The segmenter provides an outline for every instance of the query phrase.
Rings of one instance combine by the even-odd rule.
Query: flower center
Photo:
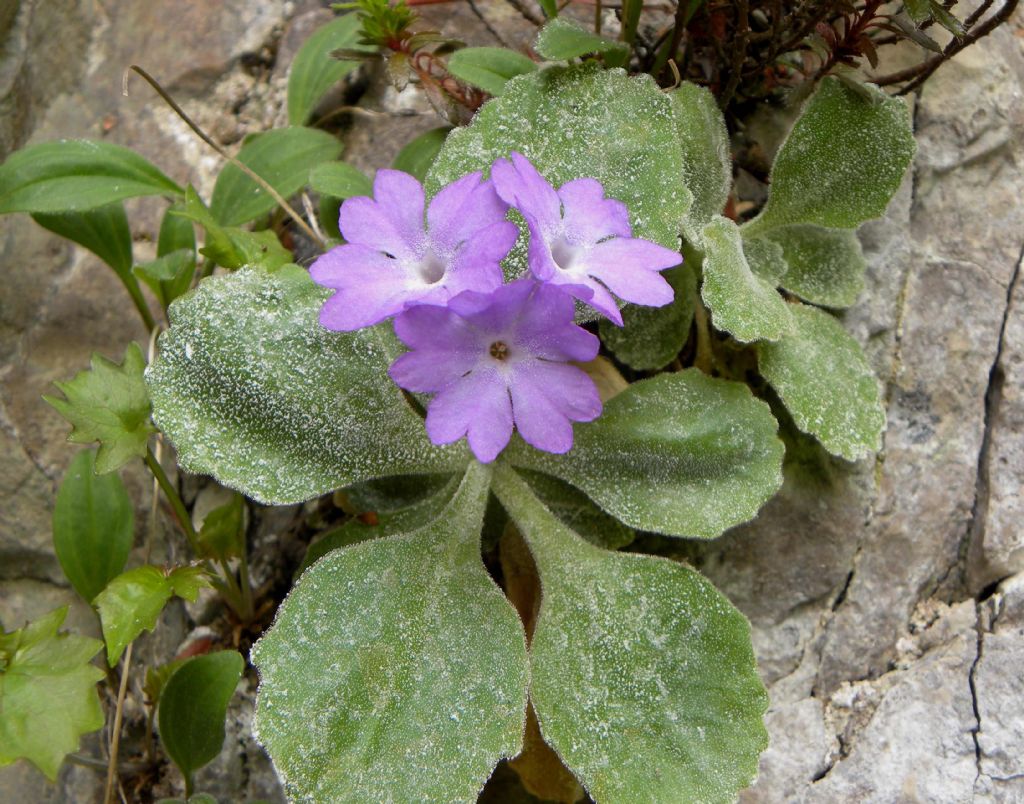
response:
[[[569,243],[564,236],[560,236],[555,241],[551,243],[551,250],[552,258],[559,268],[565,271],[572,271],[578,254],[580,250],[579,247]]]
[[[421,280],[427,284],[436,284],[442,280],[446,271],[446,264],[435,254],[433,250],[428,248],[422,259],[415,265],[415,269]]]
[[[504,361],[508,358],[509,348],[503,341],[495,341],[490,345],[489,350],[491,357],[499,361]]]

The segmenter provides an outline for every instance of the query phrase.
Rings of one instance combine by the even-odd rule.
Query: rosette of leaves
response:
[[[744,385],[689,369],[637,381],[608,401],[599,420],[575,427],[575,447],[565,455],[542,454],[517,439],[492,465],[479,465],[462,445],[430,445],[416,404],[391,383],[385,369],[402,349],[386,325],[349,333],[327,332],[316,319],[327,294],[295,265],[272,270],[249,268],[208,280],[170,306],[171,325],[147,374],[155,422],[176,446],[182,468],[212,476],[264,503],[292,503],[379,478],[422,478],[434,491],[358,540],[343,540],[304,572],[251,657],[262,675],[254,727],[292,799],[328,801],[473,801],[499,760],[521,752],[528,707],[533,708],[541,736],[598,802],[683,800],[728,801],[753,779],[767,736],[761,719],[767,707],[745,618],[697,572],[664,558],[613,551],[578,524],[610,516],[631,528],[677,537],[709,539],[750,518],[780,488],[783,448],[771,410]],[[838,228],[852,218],[796,221],[779,199],[746,234],[716,216],[729,190],[724,128],[702,91],[687,88],[665,95],[652,81],[589,65],[531,72],[511,79],[469,126],[449,134],[426,180],[429,192],[514,150],[526,154],[553,184],[588,175],[629,206],[637,235],[677,248],[681,233],[704,262],[703,283],[721,266],[725,298],[775,294],[782,306],[777,352],[761,355],[784,399],[815,380],[786,369],[810,351],[784,347],[796,332],[822,352],[847,345],[825,312],[792,312],[775,290],[787,248],[776,230],[797,223]],[[543,590],[529,641],[523,623],[480,559],[480,533],[492,494],[528,545]],[[661,352],[684,339],[691,322],[674,306],[642,324]],[[510,275],[524,270],[523,253],[513,251],[506,266]],[[600,513],[593,517],[568,516],[585,505]]]

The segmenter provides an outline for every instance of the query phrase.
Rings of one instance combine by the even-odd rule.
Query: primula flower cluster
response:
[[[334,331],[353,331],[394,317],[395,334],[411,350],[394,361],[388,373],[402,389],[434,395],[427,409],[426,430],[433,444],[448,444],[465,436],[477,460],[490,463],[506,447],[515,428],[526,442],[540,450],[563,454],[573,446],[572,422],[592,421],[602,412],[594,381],[572,362],[593,360],[600,346],[596,336],[574,323],[575,297],[619,325],[623,323],[615,295],[625,301],[652,306],[669,304],[674,292],[659,272],[680,263],[680,253],[633,236],[625,204],[605,197],[601,183],[589,177],[570,181],[555,190],[523,155],[516,153],[493,164],[489,181],[478,171],[447,185],[426,206],[423,188],[413,176],[394,170],[377,171],[373,197],[348,198],[341,207],[339,225],[346,243],[322,255],[310,268],[314,281],[335,291],[321,310],[320,323]],[[529,275],[504,285],[501,264],[519,237],[519,227],[505,218],[514,208],[527,222]]]

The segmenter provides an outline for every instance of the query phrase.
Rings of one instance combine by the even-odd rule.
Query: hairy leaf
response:
[[[45,400],[73,425],[68,441],[81,444],[100,443],[95,465],[97,472],[103,474],[119,468],[133,458],[145,456],[149,437],[153,430],[149,420],[150,404],[143,376],[146,363],[138,343],[130,343],[121,364],[116,364],[97,354],[92,355],[91,370],[81,372],[71,381],[54,383],[65,397],[44,396]]]
[[[188,471],[209,474],[225,484],[269,505],[297,502],[367,479],[396,474],[424,474],[459,470],[467,460],[464,446],[440,448],[430,445],[422,422],[385,373],[394,348],[389,331],[376,327],[352,333],[332,333],[319,326],[318,313],[329,292],[315,285],[304,270],[288,266],[270,275],[247,268],[229,276],[206,279],[197,290],[170,306],[171,327],[160,339],[160,356],[146,375],[154,405],[154,421],[175,445],[181,466]]]
[[[286,199],[308,184],[311,169],[320,164],[337,158],[343,148],[341,142],[327,132],[295,125],[295,127],[271,130],[249,137],[238,154],[237,159],[262,178]],[[222,170],[215,185],[209,210],[222,226],[233,226],[253,220],[271,211],[277,206],[277,202],[251,178],[233,163],[228,163]]]
[[[596,801],[610,804],[655,801],[730,802],[756,775],[759,754],[769,743],[762,720],[769,699],[758,676],[748,622],[709,582],[692,569],[659,557],[609,552],[587,543],[552,514],[513,471],[502,466],[495,475],[495,491],[528,542],[540,574],[544,593],[531,644],[531,698],[545,741],[554,748]]]
[[[555,188],[574,178],[591,177],[602,182],[606,195],[627,204],[635,235],[674,249],[678,247],[681,222],[693,198],[680,180],[683,170],[672,103],[647,76],[629,78],[620,70],[603,70],[594,64],[565,68],[556,67],[511,79],[502,96],[485,104],[469,126],[452,130],[425,181],[429,195],[452,181],[478,169],[487,173],[496,158],[507,158],[512,150],[524,153]],[[522,275],[527,270],[525,236],[504,262],[509,277]]]
[[[191,778],[193,773],[216,757],[220,752],[225,736],[224,722],[227,709],[245,666],[245,661],[237,651],[220,651],[192,658],[176,669],[164,685],[159,698],[158,717],[160,739],[166,751],[188,780],[187,788],[191,791]]]
[[[103,727],[104,718],[95,685],[103,676],[103,671],[89,663],[102,646],[101,641],[67,633],[57,634],[67,614],[67,606],[55,610],[20,630],[0,635],[0,768],[22,757],[29,760],[51,780],[55,780],[64,756],[78,749],[80,736]]]
[[[126,572],[113,579],[94,600],[100,617],[110,666],[116,666],[126,646],[145,630],[152,631],[165,605],[173,594],[195,603],[200,589],[210,585],[202,567],[179,567],[168,573],[155,566],[146,565]]]
[[[499,47],[472,47],[458,50],[448,60],[448,70],[454,76],[495,96],[501,94],[508,80],[518,75],[535,71],[538,67],[531,59],[513,50]]]
[[[783,445],[776,435],[777,424],[766,404],[754,398],[745,385],[707,377],[694,368],[637,382],[606,403],[602,416],[592,423],[575,425],[575,445],[569,453],[557,456],[535,450],[516,438],[506,454],[514,465],[552,474],[582,490],[595,503],[631,527],[677,536],[715,538],[729,527],[748,520],[780,488]]]
[[[764,237],[781,246],[788,269],[781,281],[782,287],[808,301],[826,307],[841,308],[853,305],[863,290],[866,265],[860,243],[855,233],[849,230],[827,229],[811,225],[794,225],[771,229]]]
[[[622,311],[624,326],[620,328],[605,320],[600,321],[599,330],[602,341],[620,361],[637,370],[651,370],[663,368],[676,357],[688,339],[694,314],[697,294],[697,278],[693,269],[688,263],[662,273],[675,290],[675,296],[671,304],[656,308],[628,304]]]
[[[831,315],[812,307],[800,305],[793,308],[796,331],[778,342],[758,344],[759,370],[778,394],[800,429],[814,436],[827,450],[848,460],[855,460],[880,449],[886,418],[879,393],[878,383],[859,345]]]
[[[670,93],[683,157],[683,182],[693,195],[693,203],[683,220],[683,231],[687,239],[699,248],[703,244],[703,228],[717,215],[721,213],[728,199],[732,183],[732,164],[729,139],[725,121],[714,97],[708,89],[686,82]]]
[[[612,60],[613,66],[621,66],[628,54],[628,47],[624,43],[609,39],[586,30],[575,23],[563,18],[557,18],[548,22],[539,32],[535,45],[535,49],[539,55],[548,60],[568,60],[594,53],[602,53]]]
[[[480,558],[479,536],[489,485],[490,469],[473,462],[442,518],[425,527],[331,552],[307,571],[281,606],[275,624],[252,649],[261,677],[254,731],[270,755],[291,799],[342,802],[392,801],[473,802],[499,759],[516,755],[522,746],[528,672],[524,630],[513,608],[488,575]]]
[[[12,153],[0,167],[0,214],[13,212],[52,213],[88,210],[128,198],[149,195],[181,196],[183,190],[144,158],[130,149],[107,142],[87,140],[63,140],[29,146]]]
[[[600,509],[581,492],[569,484],[552,476],[524,469],[519,472],[536,496],[569,528],[592,544],[610,550],[617,550],[631,543],[637,537],[634,531]]]
[[[95,453],[91,450],[81,450],[71,461],[55,500],[52,521],[54,549],[65,575],[82,598],[90,603],[110,581],[122,572],[128,559],[134,539],[134,511],[132,503],[118,474],[113,472],[103,475],[95,475]]]
[[[359,44],[361,28],[359,14],[350,13],[324,24],[311,34],[296,54],[289,71],[287,95],[288,122],[295,127],[305,124],[325,93],[344,76],[359,66],[359,62],[338,60],[331,57],[333,51],[339,49],[354,49],[372,52],[372,48]]]
[[[777,155],[771,171],[769,198],[759,216],[745,226],[748,234],[761,234],[776,226],[804,223],[834,228],[854,228],[866,220],[881,216],[898,188],[915,152],[909,111],[903,99],[891,97],[876,88],[864,87],[874,98],[874,102],[865,99],[837,79],[829,77],[823,80],[817,92],[810,98]]]
[[[718,216],[704,228],[705,254],[701,295],[712,314],[712,321],[716,328],[730,333],[737,341],[748,342],[764,340],[776,341],[794,328],[789,306],[776,290],[774,281],[769,281],[753,271],[745,255],[739,228],[730,220]]]

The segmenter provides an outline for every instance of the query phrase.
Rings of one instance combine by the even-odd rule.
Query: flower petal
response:
[[[510,386],[514,419],[521,436],[529,444],[541,450],[554,453],[564,453],[571,449],[573,442],[572,421],[590,421],[601,413],[601,404],[595,384],[581,369],[562,363],[547,363],[543,361],[533,361],[516,367]]]
[[[339,216],[339,224],[342,235],[346,241],[390,254],[402,260],[414,261],[420,257],[425,241],[423,214],[424,196],[422,186],[411,176],[400,171],[379,170],[374,185],[375,198],[361,196],[348,199],[342,204]]]
[[[498,195],[491,181],[483,180],[481,172],[475,172],[461,178],[440,190],[430,203],[427,212],[429,237],[436,252],[454,252],[459,245],[480,231],[505,220],[508,206]]]
[[[516,326],[514,340],[533,355],[542,359],[563,361],[572,360],[585,361],[593,359],[599,351],[599,341],[597,337],[574,323],[575,307],[572,298],[567,292],[552,284],[542,284],[536,289],[531,303],[525,306]]]
[[[401,355],[390,367],[388,373],[392,380],[400,387],[416,393],[435,393],[464,376],[471,371],[479,359],[479,351],[464,349],[435,350],[431,349],[418,349]]]
[[[491,177],[498,194],[508,204],[515,207],[526,216],[532,216],[545,232],[561,231],[561,205],[557,194],[551,185],[522,154],[511,152],[511,160],[497,159],[492,166]]]
[[[400,289],[396,291],[392,285],[380,283],[372,284],[358,285],[339,290],[323,304],[319,317],[320,323],[329,330],[347,332],[374,325],[400,312],[404,307],[407,300],[407,293]]]
[[[562,203],[565,236],[569,243],[592,245],[603,239],[613,236],[628,238],[632,236],[627,207],[620,201],[604,197],[604,189],[600,182],[592,178],[581,178],[564,183],[557,192]]]
[[[470,447],[477,459],[484,463],[493,461],[509,441],[513,427],[512,409],[507,386],[497,371],[485,368],[473,372],[449,385],[429,403],[425,429],[434,444],[448,444],[467,434]]]
[[[671,302],[674,295],[673,287],[657,272],[681,264],[682,258],[679,253],[643,239],[618,238],[598,244],[586,254],[583,270],[603,283],[614,293],[626,301],[649,306],[662,306]]]
[[[504,277],[500,264],[515,243],[519,233],[518,228],[511,222],[501,221],[476,232],[465,242],[456,255],[452,268],[445,277],[445,285],[453,296],[465,291],[491,292],[502,284]]]
[[[316,259],[309,269],[312,279],[319,285],[337,290],[346,288],[352,285],[369,282],[376,283],[392,283],[399,289],[404,288],[404,276],[397,263],[375,250],[366,246],[353,244],[345,244],[331,249]]]

